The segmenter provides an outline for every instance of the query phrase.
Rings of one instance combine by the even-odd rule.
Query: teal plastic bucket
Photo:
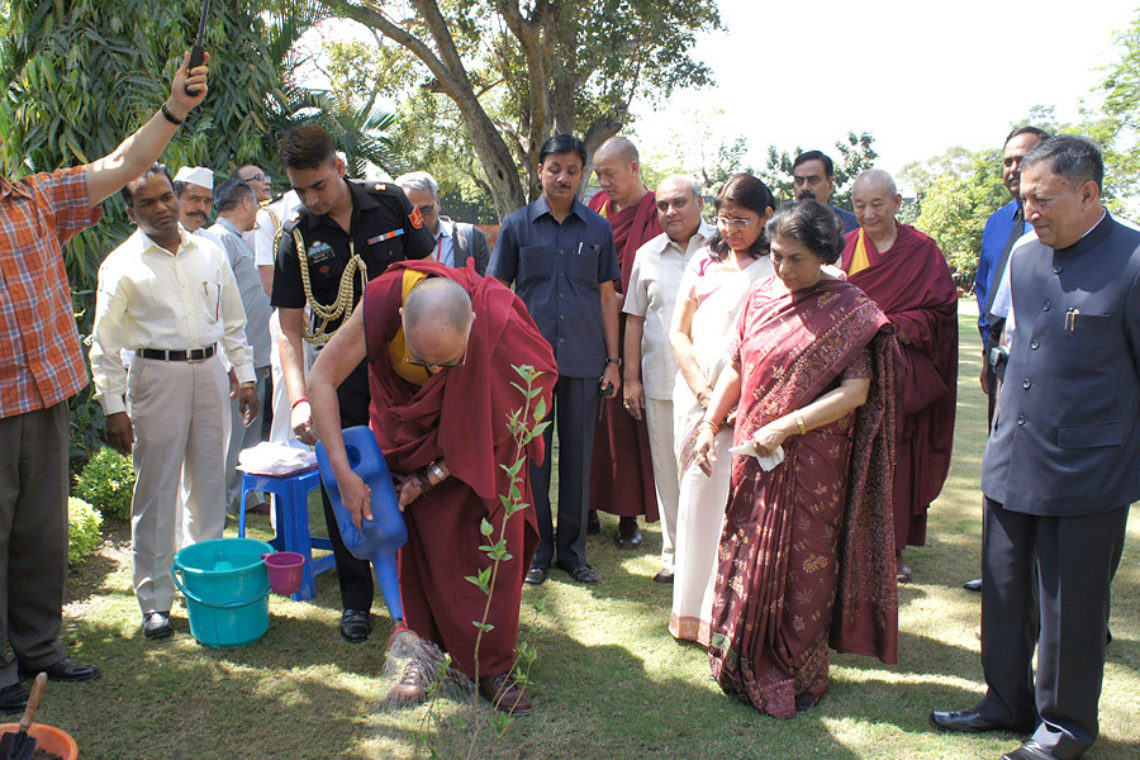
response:
[[[248,538],[223,538],[200,542],[176,552],[170,571],[176,585],[186,598],[191,632],[200,643],[209,647],[231,647],[249,644],[260,638],[269,629],[268,598],[270,587],[267,571],[262,555],[274,551],[268,543]]]

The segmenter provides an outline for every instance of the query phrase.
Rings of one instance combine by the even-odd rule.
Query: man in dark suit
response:
[[[932,713],[931,721],[940,728],[957,731],[1013,730],[1033,736],[1002,760],[1073,760],[1081,756],[1096,739],[1098,704],[1103,676],[1109,585],[1121,556],[1130,504],[1140,498],[1140,272],[1140,230],[1112,219],[1100,201],[1104,167],[1098,147],[1083,138],[1064,136],[1049,139],[1024,155],[1020,187],[1027,221],[1035,230],[1014,248],[1009,266],[1011,305],[1006,324],[1009,357],[993,429],[983,460],[982,489],[986,499],[982,602],[982,659],[987,695],[970,710]],[[1040,619],[1036,679],[1031,663]]]
[[[432,258],[447,265],[461,268],[466,266],[468,260],[473,260],[476,271],[481,275],[485,274],[490,258],[489,245],[483,232],[472,224],[455,222],[446,216],[442,216],[437,182],[434,177],[426,172],[419,171],[403,174],[394,181],[404,192],[413,205],[420,210],[426,228],[437,241]]]

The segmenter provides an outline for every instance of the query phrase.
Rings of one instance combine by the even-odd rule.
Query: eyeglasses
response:
[[[740,229],[748,226],[755,221],[755,218],[735,218],[719,216],[715,218],[717,225],[724,228],[733,228]]]
[[[457,360],[446,362],[430,362],[422,360],[413,356],[410,351],[406,349],[406,362],[411,365],[422,367],[427,369],[436,368],[454,368],[464,366],[467,356],[467,349],[466,345],[463,355]]]
[[[259,182],[269,181],[270,178],[264,173],[257,174],[242,178],[238,177],[246,182],[256,181]]]
[[[472,319],[467,329],[467,334],[465,340],[465,347],[462,356],[457,360],[445,362],[429,362],[414,356],[407,344],[407,340],[405,336],[405,361],[410,365],[422,367],[426,369],[437,368],[443,369],[460,367],[465,364],[468,352],[470,336],[474,320],[474,315],[472,315]]]

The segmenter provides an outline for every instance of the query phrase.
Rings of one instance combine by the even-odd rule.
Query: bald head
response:
[[[898,194],[896,183],[888,172],[880,169],[872,168],[860,173],[855,180],[854,187],[874,188],[892,196]]]
[[[615,136],[605,141],[595,152],[593,159],[593,166],[598,182],[602,189],[619,210],[636,205],[646,193],[640,177],[639,153],[633,143],[625,137]]]
[[[857,176],[852,191],[852,203],[858,223],[871,237],[881,252],[885,252],[894,241],[897,234],[897,223],[895,218],[901,207],[901,196],[891,175],[881,169],[870,169]]]
[[[621,160],[635,162],[639,161],[639,153],[635,145],[628,138],[621,136],[615,136],[608,139],[596,150],[594,158],[595,164],[601,158],[616,158]]]
[[[409,356],[418,362],[433,367],[456,366],[466,353],[470,325],[474,317],[469,295],[462,286],[447,277],[429,277],[415,286],[408,295],[401,313]]]
[[[697,231],[700,225],[703,202],[699,185],[693,177],[684,175],[672,175],[661,182],[656,190],[655,199],[659,223],[662,229],[672,241],[685,247]]]

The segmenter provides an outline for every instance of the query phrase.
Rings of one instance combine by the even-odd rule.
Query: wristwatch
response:
[[[622,358],[607,358],[606,362],[609,364],[615,364],[620,368],[622,365]]]

